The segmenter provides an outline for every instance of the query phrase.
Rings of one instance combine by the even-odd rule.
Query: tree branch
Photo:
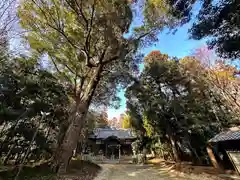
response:
[[[60,58],[54,57],[63,64],[72,74],[73,74],[77,73],[73,71],[67,64],[62,62]]]
[[[35,1],[36,0],[32,0],[32,1],[40,10],[44,16],[47,22],[46,21],[46,25],[47,25],[51,28],[55,30],[59,33],[68,41],[70,45],[76,48],[79,48],[75,45],[74,44],[67,36],[64,31],[55,27],[50,24],[49,24],[47,20],[48,20],[48,18],[45,12]]]
[[[96,65],[94,63],[90,62],[90,47],[91,49],[90,45],[91,33],[92,31],[93,21],[95,9],[95,0],[94,1],[92,7],[91,17],[90,22],[90,27],[88,28],[88,32],[85,43],[85,47],[84,47],[87,57],[86,62],[87,60],[86,65],[89,67],[96,67]]]
[[[101,55],[100,59],[99,60],[100,65],[102,63],[106,53],[107,49],[107,47],[106,47]]]
[[[90,26],[88,31],[88,35],[87,36],[85,46],[86,44],[86,48],[89,54],[90,51],[90,44],[89,39],[91,34],[93,22],[93,18],[95,10],[95,0],[94,1],[92,6],[92,10],[90,22]]]
[[[72,6],[71,3],[70,4],[69,0],[64,1],[68,4],[70,8],[72,8],[73,11],[78,15],[78,19],[79,23],[81,23],[84,27],[85,25],[83,22],[82,24],[82,20],[79,18],[82,17],[81,13],[80,15],[78,9],[74,8],[73,4]],[[80,7],[76,1],[75,3],[77,4],[78,8]],[[86,25],[86,26],[87,26],[88,25]]]
[[[71,82],[70,78],[62,73],[57,66],[57,65],[53,58],[50,56],[51,59],[55,68],[58,72],[59,74],[63,75],[66,80],[70,82]]]
[[[76,70],[74,81],[74,96],[77,97],[77,67]]]
[[[125,44],[122,44],[119,49],[117,53],[117,55],[112,56],[112,57],[105,61],[101,62],[104,66],[105,65],[112,62],[112,61],[116,60],[122,56],[123,54],[124,56],[128,53],[130,52],[125,48]]]
[[[86,24],[88,30],[88,21],[84,14],[82,9],[83,3],[83,1],[81,0],[81,4],[80,6],[76,0],[74,0],[78,7],[82,17],[83,17],[84,20]]]
[[[119,57],[119,55],[116,55],[107,60],[102,63],[105,65],[112,62],[113,61],[118,59]]]

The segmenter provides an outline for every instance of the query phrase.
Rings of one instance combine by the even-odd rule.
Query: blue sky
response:
[[[188,30],[191,26],[191,22],[178,29],[175,35],[171,34],[167,34],[167,31],[162,32],[158,37],[159,37],[159,41],[155,45],[150,47],[143,50],[145,55],[146,55],[153,50],[159,50],[162,52],[160,53],[165,53],[169,55],[170,56],[175,56],[179,58],[186,56],[192,53],[193,50],[204,45],[206,40],[198,40],[200,41],[190,40],[188,37]],[[108,118],[111,119],[114,117],[117,117],[126,110],[126,101],[124,97],[124,90],[123,90],[119,93],[119,97],[121,97],[121,106],[119,109],[109,108],[108,111]]]
[[[202,46],[205,45],[206,40],[200,40],[198,41],[189,39],[188,29],[191,27],[192,22],[191,22],[187,24],[178,29],[178,31],[173,35],[174,34],[170,34],[166,33],[169,32],[166,30],[162,32],[162,33],[158,35],[159,39],[159,41],[154,45],[148,48],[143,49],[144,54],[146,55],[153,50],[160,50],[161,53],[165,53],[169,55],[170,56],[175,56],[179,58],[186,56],[191,54],[193,50]],[[117,117],[126,110],[126,101],[124,97],[124,90],[122,90],[119,94],[120,99],[121,97],[121,106],[119,109],[109,108],[108,111],[108,115],[109,119],[112,119],[113,117]]]

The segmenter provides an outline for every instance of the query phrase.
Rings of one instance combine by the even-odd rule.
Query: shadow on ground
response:
[[[98,173],[101,169],[101,167],[95,164],[88,161],[76,160],[74,160],[70,162],[69,171],[65,174],[63,174],[59,177],[55,176],[57,175],[51,171],[51,164],[47,163],[42,164],[37,166],[25,166],[22,171],[20,175],[19,180],[56,180],[54,179],[61,180],[67,179],[76,180],[92,180]],[[0,170],[0,180],[13,180],[17,172],[18,168],[18,167],[14,166],[16,167],[5,167]]]
[[[106,167],[107,167],[111,169],[107,176],[105,177],[99,178],[106,180],[106,179],[111,180],[162,180],[160,179],[169,180],[225,180],[223,179],[231,180],[234,178],[224,177],[220,177],[219,174],[196,171],[187,172],[177,168],[176,164],[170,163],[162,162],[158,164],[143,165],[125,164],[119,164],[111,165],[104,164],[101,166]]]

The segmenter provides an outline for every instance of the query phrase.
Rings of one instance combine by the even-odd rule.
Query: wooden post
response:
[[[238,174],[239,176],[240,174],[240,169],[238,167],[240,166],[238,164],[240,163],[236,163],[236,160],[240,159],[238,157],[232,158],[233,153],[234,155],[234,152],[226,151],[227,154],[231,162],[235,169],[235,170]],[[235,152],[236,153],[238,154],[238,152]],[[234,161],[235,158],[235,163]],[[230,154],[232,153],[232,155]]]
[[[120,147],[121,149],[121,145],[119,145],[119,164],[120,162],[121,152]]]
[[[220,169],[220,167],[216,159],[212,149],[211,145],[207,145],[207,152],[209,156],[214,168],[219,169]]]
[[[107,158],[108,149],[108,145],[106,143],[105,148],[105,157]]]

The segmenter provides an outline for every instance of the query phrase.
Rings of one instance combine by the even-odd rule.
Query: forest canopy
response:
[[[17,180],[23,168],[33,162],[38,163],[44,161],[50,162],[52,171],[60,173],[67,171],[75,150],[81,145],[85,147],[88,138],[96,128],[108,126],[108,115],[105,107],[118,108],[121,104],[120,91],[125,91],[127,110],[123,120],[122,128],[131,128],[137,136],[136,142],[140,144],[139,153],[146,153],[152,151],[164,158],[179,161],[185,160],[192,161],[197,164],[209,164],[206,149],[207,142],[216,134],[230,127],[239,125],[240,102],[239,97],[239,70],[231,63],[240,57],[240,22],[239,18],[240,10],[240,0],[223,0],[216,2],[212,0],[62,0],[6,0],[0,2],[0,139],[0,163],[5,166],[13,165],[17,173],[13,173]],[[165,43],[158,39],[167,30],[174,32],[190,23],[188,37],[197,40],[207,39],[207,46],[200,47],[186,57],[174,57],[170,54],[165,54],[157,49],[146,55],[146,48],[153,47],[156,42]],[[192,12],[197,5],[199,12]],[[24,47],[23,51],[20,46]]]

